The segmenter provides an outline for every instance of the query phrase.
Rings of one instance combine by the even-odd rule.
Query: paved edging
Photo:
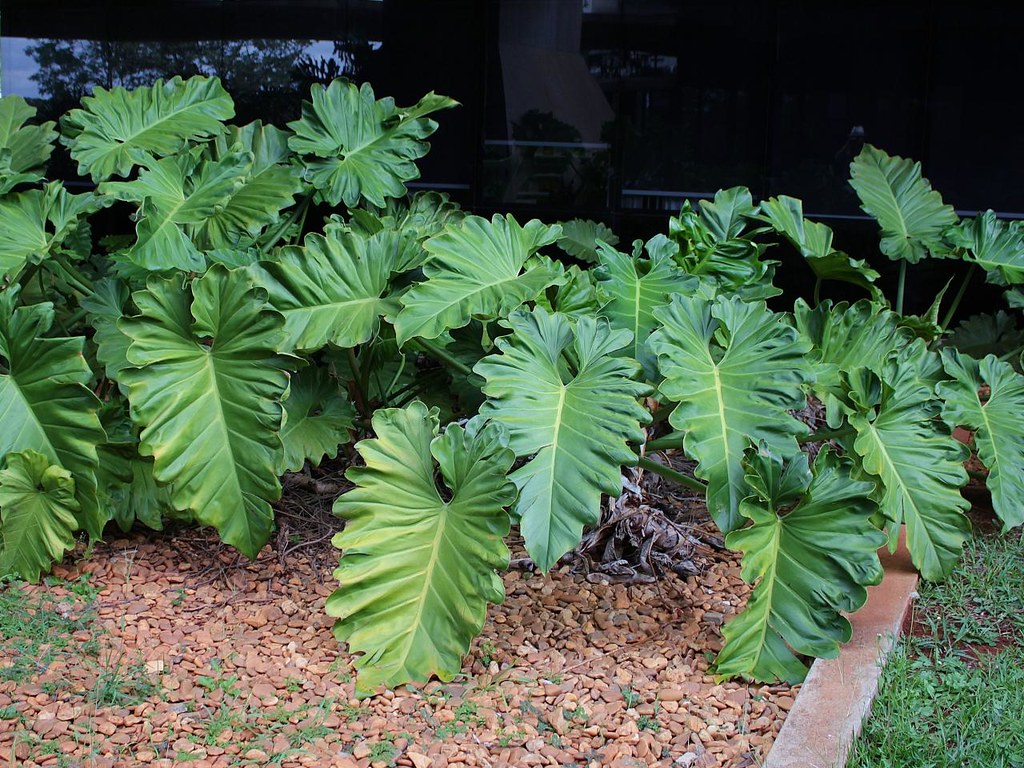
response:
[[[881,668],[898,635],[916,592],[918,577],[902,538],[896,554],[881,553],[885,576],[882,584],[869,588],[868,600],[862,609],[852,615],[853,637],[842,649],[838,659],[815,661],[768,755],[764,768],[843,768],[850,745],[870,711],[871,703],[877,692]]]

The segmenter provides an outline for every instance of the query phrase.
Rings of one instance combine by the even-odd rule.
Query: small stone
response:
[[[369,757],[372,752],[370,745],[365,740],[356,745],[353,750],[352,755],[358,760],[362,760]]]
[[[564,735],[567,728],[567,722],[561,707],[556,707],[553,712],[548,718],[548,722],[558,736]]]
[[[112,736],[117,730],[117,726],[108,720],[101,720],[95,724],[95,730],[100,733],[106,736]]]
[[[406,753],[406,757],[410,760],[415,768],[432,768],[433,762],[431,758],[423,754],[416,752],[410,751]]]
[[[258,683],[252,686],[252,694],[258,699],[263,700],[276,697],[277,689],[272,685],[265,683]]]

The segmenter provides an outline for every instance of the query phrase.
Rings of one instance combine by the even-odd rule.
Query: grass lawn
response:
[[[880,692],[862,734],[851,751],[847,768],[942,768],[962,765],[983,768],[1024,767],[1024,542],[1020,529],[1004,535],[984,529],[968,547],[961,563],[946,582],[939,584],[922,583],[910,630],[894,650],[883,673]]]

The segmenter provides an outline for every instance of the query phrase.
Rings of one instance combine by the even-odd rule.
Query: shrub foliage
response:
[[[687,483],[705,490],[710,514],[743,559],[743,577],[756,585],[746,610],[727,625],[718,674],[797,681],[806,671],[801,656],[833,656],[851,631],[843,612],[855,611],[882,576],[876,549],[895,545],[903,525],[914,562],[927,579],[948,575],[970,530],[962,495],[968,451],[951,433],[958,425],[973,431],[998,514],[1007,528],[1024,523],[1024,383],[1016,318],[1024,277],[1023,233],[989,212],[961,221],[922,175],[920,165],[868,145],[851,165],[851,184],[880,229],[880,253],[898,263],[899,286],[892,304],[878,287],[879,271],[836,248],[828,226],[804,218],[800,200],[783,196],[756,203],[745,188],[728,189],[666,221],[665,232],[622,253],[608,228],[586,220],[557,224],[466,215],[442,193],[406,193],[437,124],[430,116],[456,103],[432,93],[408,108],[342,80],[313,88],[300,119],[284,127],[230,124],[234,104],[217,79],[197,77],[131,90],[98,88],[56,126],[31,124],[35,111],[17,96],[0,100],[0,568],[35,581],[83,535],[95,541],[108,525],[161,527],[167,518],[215,527],[224,541],[254,559],[271,536],[282,474],[333,456],[353,439],[359,459],[348,473],[355,487],[337,499],[340,589],[326,603],[338,637],[360,653],[358,692],[456,673],[489,603],[501,600],[509,527],[515,522],[537,567],[550,570],[600,518],[602,496],[621,492],[621,467],[639,462],[652,441],[682,450],[697,466]],[[920,318],[902,312],[907,268],[932,259],[958,259],[1007,291],[1010,311],[946,331],[964,289]],[[77,193],[44,176],[58,138],[95,188]],[[815,281],[813,306],[800,299],[786,312],[773,281],[777,269],[808,269]],[[853,304],[820,299],[823,283],[846,281],[865,296]],[[121,217],[125,233],[95,238],[90,219],[106,208],[104,222]],[[828,426],[813,433],[797,416],[810,404],[822,409]]]

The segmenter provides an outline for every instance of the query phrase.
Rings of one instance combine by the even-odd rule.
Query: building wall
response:
[[[809,214],[856,222],[861,214],[846,181],[848,162],[866,139],[892,153],[918,158],[942,195],[964,213],[991,207],[1006,215],[1024,215],[1022,103],[1014,88],[1024,60],[1018,41],[1024,28],[1024,8],[935,2],[851,2],[628,0],[484,0],[174,1],[143,3],[0,0],[3,92],[34,97],[47,117],[65,111],[91,84],[130,84],[177,72],[219,74],[238,100],[241,120],[260,116],[280,124],[296,117],[300,96],[311,82],[341,73],[408,104],[430,89],[453,96],[464,106],[440,116],[441,127],[423,167],[422,185],[442,187],[476,211],[505,210],[552,219],[579,216],[601,219],[628,237],[655,232],[684,199],[710,196],[718,187],[746,184],[758,198],[784,192],[803,198]]]

